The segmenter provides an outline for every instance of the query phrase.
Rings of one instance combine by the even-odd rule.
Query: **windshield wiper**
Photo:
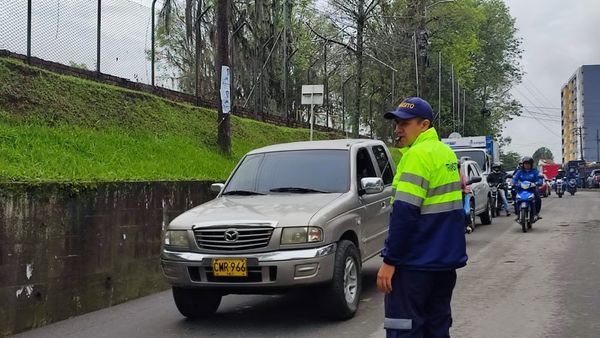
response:
[[[270,192],[283,192],[302,193],[330,193],[330,192],[313,189],[309,188],[295,187],[280,187],[271,189],[270,188]]]
[[[245,196],[254,195],[265,195],[265,194],[253,191],[241,190],[232,190],[224,193],[221,195],[241,195]]]

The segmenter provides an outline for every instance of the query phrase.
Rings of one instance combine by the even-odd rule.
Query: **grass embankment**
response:
[[[281,127],[232,116],[232,156],[224,156],[216,146],[217,124],[215,111],[172,102],[155,96],[67,76],[63,76],[28,66],[12,59],[0,58],[0,181],[115,181],[138,180],[224,180],[240,158],[249,150],[270,144],[308,140],[309,130]],[[322,139],[334,137],[325,133],[315,132],[315,138]]]

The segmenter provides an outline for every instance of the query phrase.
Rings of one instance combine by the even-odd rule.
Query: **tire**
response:
[[[536,215],[535,215],[532,207],[529,211],[529,216],[528,220],[527,225],[528,230],[532,229],[532,226],[534,222]]]
[[[497,210],[496,203],[497,205],[496,199],[494,198],[492,198],[492,206],[493,204],[492,212],[492,216],[491,214],[492,218],[493,218],[497,217],[499,214]]]
[[[488,201],[486,209],[480,216],[480,219],[483,225],[490,225],[492,222],[492,211],[491,198],[488,198]]]
[[[180,313],[184,316],[191,319],[198,319],[213,316],[218,309],[223,295],[207,290],[188,288],[172,287],[173,298]]]
[[[520,210],[520,216],[519,218],[523,234],[524,233],[526,233],[528,229],[527,223],[528,217],[526,214],[527,212],[528,211],[522,208]]]
[[[361,263],[360,254],[356,246],[352,242],[345,240],[341,240],[338,245],[335,256],[335,263],[333,276],[333,280],[325,287],[321,291],[321,304],[328,317],[335,320],[346,320],[353,317],[358,309],[362,286],[361,271]]]

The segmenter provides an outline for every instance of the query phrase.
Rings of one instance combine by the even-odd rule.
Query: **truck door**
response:
[[[365,247],[364,258],[372,255],[382,249],[379,243],[385,240],[382,230],[382,224],[387,222],[389,218],[389,200],[390,192],[387,195],[382,193],[369,195],[365,194],[359,196],[359,201],[364,210],[364,214],[361,224],[362,229],[361,234],[361,240]],[[375,162],[371,153],[368,148],[360,148],[357,153],[357,187],[361,190],[361,179],[368,177],[379,177],[375,168]],[[391,192],[391,182],[389,188]]]

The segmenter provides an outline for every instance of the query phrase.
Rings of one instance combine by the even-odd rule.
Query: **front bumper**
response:
[[[258,293],[272,289],[284,289],[290,287],[324,283],[333,279],[336,245],[333,243],[322,247],[299,250],[294,250],[247,254],[205,254],[189,252],[180,252],[164,250],[161,255],[161,265],[164,274],[171,285],[182,287],[204,287],[220,289],[228,293],[243,293],[254,290]],[[248,277],[214,277],[212,271],[212,262],[213,258],[246,258],[248,267]]]

